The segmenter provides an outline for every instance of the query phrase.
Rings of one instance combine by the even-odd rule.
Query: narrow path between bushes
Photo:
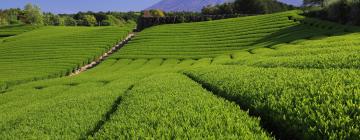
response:
[[[81,67],[73,72],[68,76],[73,76],[77,75],[81,73],[98,65],[99,64],[112,54],[116,52],[129,42],[136,34],[137,33],[131,32],[133,33],[129,33],[127,37],[116,45],[99,57],[93,61],[86,65]]]
[[[103,115],[102,119],[98,121],[94,127],[88,131],[83,139],[87,139],[88,138],[93,137],[102,129],[106,122],[108,122],[111,118],[111,117],[118,109],[120,105],[122,100],[122,96],[119,96],[114,102],[109,110]],[[132,85],[128,87],[128,88],[124,93],[125,96],[127,94],[133,89],[134,85]]]

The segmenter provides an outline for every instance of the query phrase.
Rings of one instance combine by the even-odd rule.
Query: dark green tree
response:
[[[95,17],[92,15],[84,15],[82,19],[83,25],[88,26],[93,26],[97,25],[97,21]]]
[[[65,16],[67,17],[64,17],[64,25],[67,26],[77,26],[77,23],[75,19],[69,16]]]
[[[42,25],[43,23],[43,15],[41,11],[40,7],[36,6],[37,5],[27,4],[24,9],[24,17],[25,23],[30,24],[38,25]]]

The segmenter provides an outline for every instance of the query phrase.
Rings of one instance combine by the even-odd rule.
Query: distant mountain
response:
[[[147,9],[147,10],[152,9],[160,9],[167,12],[172,11],[189,11],[200,12],[202,8],[208,5],[211,5],[222,4],[222,3],[234,1],[235,0],[163,0],[148,8]]]
[[[277,0],[284,3],[293,5],[297,6],[301,6],[303,2],[303,0]]]
[[[202,8],[208,5],[212,5],[221,4],[227,2],[232,2],[235,0],[161,0],[161,1],[150,7],[145,10],[156,9],[160,9],[167,12],[172,11],[187,11],[200,12]],[[302,0],[278,0],[285,3],[296,5],[300,5],[298,4],[301,3]]]

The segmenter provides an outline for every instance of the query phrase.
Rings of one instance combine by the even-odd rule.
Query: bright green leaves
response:
[[[238,106],[223,99],[219,98],[205,90],[198,84],[185,76],[180,74],[170,73],[151,76],[138,82],[131,91],[123,97],[117,112],[112,116],[111,120],[107,122],[102,130],[95,135],[95,139],[144,139],[148,138],[155,139],[272,139],[259,127],[259,120],[248,116],[247,112],[241,111]]]
[[[237,66],[213,66],[186,72],[191,77],[205,86],[217,94],[229,100],[236,101],[240,106],[250,110],[250,113],[259,116],[267,127],[278,136],[281,138],[318,139],[349,139],[353,138],[358,139],[360,134],[359,111],[359,82],[360,71],[354,70],[308,70],[277,68],[261,68]]]

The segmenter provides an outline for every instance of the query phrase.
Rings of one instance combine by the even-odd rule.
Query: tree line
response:
[[[307,16],[319,18],[336,22],[349,25],[360,25],[360,0],[304,0],[304,4],[307,8],[306,14]]]
[[[235,0],[235,2],[231,3],[226,3],[218,5],[213,6],[211,5],[207,6],[202,9],[202,14],[207,15],[219,15],[246,14],[266,14],[284,11],[295,9],[297,7],[295,7],[291,5],[285,4],[276,0]]]
[[[193,12],[164,12],[158,9],[150,10],[143,11],[141,15],[143,15],[138,19],[137,26],[137,30],[142,30],[149,27],[157,25],[166,24],[184,23],[191,22],[195,22],[215,20],[245,16],[261,14],[265,14],[295,9],[296,7],[279,2],[275,0],[236,0],[232,3],[227,3],[216,5],[210,5],[203,8],[201,13]]]
[[[48,12],[42,12],[39,6],[28,4],[23,9],[17,8],[13,8],[2,10],[0,8],[0,25],[22,24],[41,25],[65,26],[103,26],[122,25],[128,22],[136,22],[141,13],[135,12],[93,12],[79,12],[75,14],[55,14]]]

